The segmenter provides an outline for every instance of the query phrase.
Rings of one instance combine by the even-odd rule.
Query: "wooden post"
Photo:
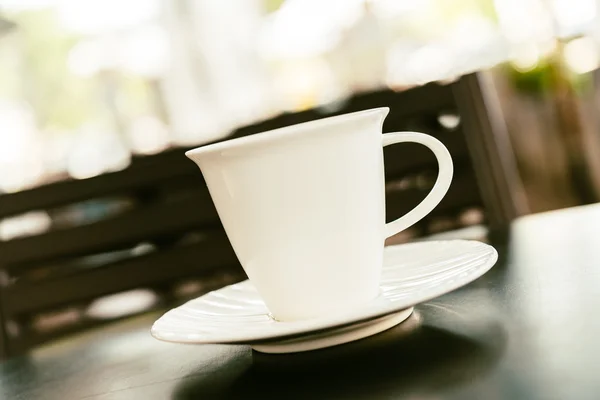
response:
[[[518,170],[514,154],[508,133],[496,94],[489,76],[481,72],[464,76],[453,85],[455,100],[461,117],[468,148],[471,154],[475,174],[485,207],[488,211],[488,216],[491,228],[499,228],[507,226],[514,219],[529,212],[526,195]]]
[[[9,353],[8,344],[8,338],[6,332],[6,321],[4,316],[3,293],[3,286],[1,281],[0,283],[0,360],[7,358]],[[4,272],[3,270],[0,270],[0,274]]]

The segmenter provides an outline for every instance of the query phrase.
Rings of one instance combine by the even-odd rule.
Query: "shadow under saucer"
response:
[[[502,356],[506,342],[506,333],[500,321],[479,318],[475,321],[469,321],[468,311],[443,306],[430,311],[427,303],[420,307],[404,322],[386,331],[362,340],[321,350],[292,354],[272,355],[252,352],[252,360],[242,367],[238,364],[234,371],[225,364],[186,379],[176,388],[174,398],[179,400],[217,398],[324,398],[398,398],[441,393],[445,391],[479,379],[489,372]],[[452,328],[457,325],[461,325],[460,331]]]

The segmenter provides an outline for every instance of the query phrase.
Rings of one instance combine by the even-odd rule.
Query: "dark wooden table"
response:
[[[498,246],[500,261],[490,272],[468,287],[417,307],[415,313],[408,321],[385,333],[347,345],[316,352],[282,356],[269,356],[253,353],[247,346],[191,346],[162,343],[150,338],[148,328],[156,315],[148,315],[38,349],[29,355],[0,364],[0,399],[103,399],[315,398],[332,399],[340,398],[481,399],[600,399],[600,320],[596,314],[600,308],[600,204],[527,217],[513,223],[508,244]]]

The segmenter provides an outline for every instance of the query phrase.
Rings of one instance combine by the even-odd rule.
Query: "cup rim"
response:
[[[384,118],[389,112],[389,107],[379,107],[327,117],[304,122],[249,135],[200,146],[185,152],[185,155],[189,158],[200,155],[208,154],[263,142],[267,142],[284,137],[294,135],[297,131],[305,128],[311,125],[317,126],[321,125],[325,126],[335,122],[340,119],[346,119],[349,117],[357,117],[366,114],[373,114],[379,112],[383,112]]]

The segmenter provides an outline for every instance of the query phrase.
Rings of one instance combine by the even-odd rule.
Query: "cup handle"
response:
[[[452,180],[453,172],[453,163],[449,152],[445,146],[438,140],[432,136],[416,132],[395,132],[382,135],[382,143],[383,147],[393,144],[409,142],[419,143],[429,148],[434,154],[438,162],[439,168],[438,176],[432,189],[426,197],[413,209],[403,216],[386,224],[385,229],[386,238],[392,236],[408,228],[420,220],[432,211],[440,202],[448,191]]]

